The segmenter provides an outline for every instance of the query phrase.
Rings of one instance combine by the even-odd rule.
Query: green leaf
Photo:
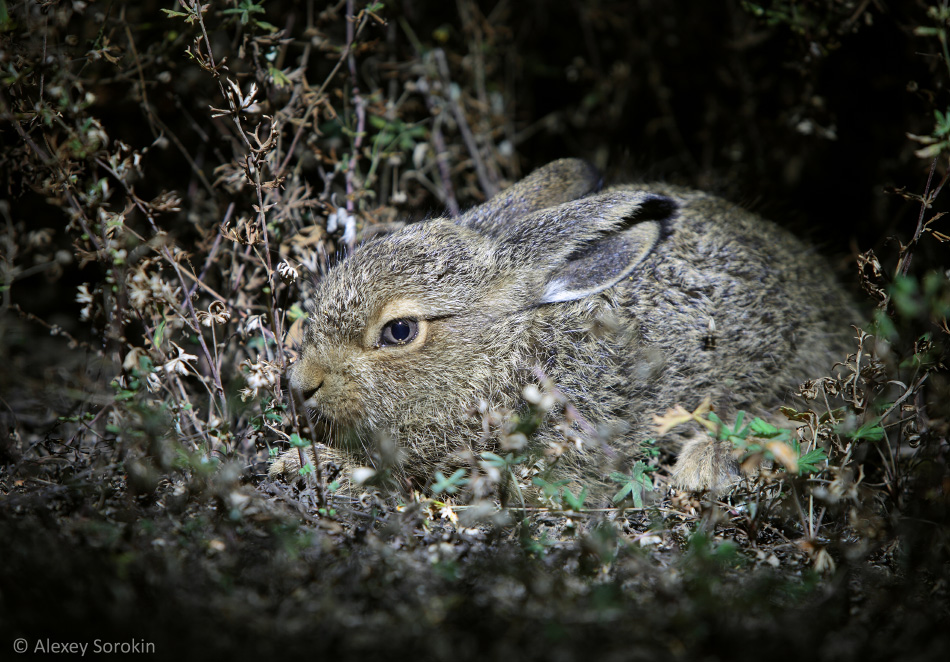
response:
[[[274,67],[269,67],[269,74],[277,87],[281,88],[291,86],[292,84],[291,80],[280,70]]]
[[[939,137],[943,137],[950,133],[950,110],[946,115],[935,109],[936,126],[934,134]]]
[[[294,303],[287,311],[288,319],[292,322],[296,321],[297,319],[304,318],[308,316],[299,303]]]
[[[302,438],[298,433],[292,433],[289,440],[294,447],[305,447],[311,445],[311,443],[308,439]]]
[[[119,388],[114,397],[117,402],[127,401],[131,399],[135,396],[135,392],[128,390]]]
[[[919,158],[932,158],[937,156],[948,147],[950,147],[950,142],[946,141],[942,141],[938,143],[930,145],[914,152]]]
[[[164,330],[166,326],[166,322],[164,317],[157,327],[153,335],[153,343],[156,348],[160,348],[163,338]]]
[[[878,441],[884,438],[885,430],[880,424],[880,419],[874,419],[863,424],[855,430],[849,433],[844,433],[850,438],[857,441],[863,440],[874,441]]]
[[[780,434],[781,430],[773,425],[759,418],[755,418],[750,424],[750,427],[755,436],[763,438],[771,438]]]
[[[877,309],[873,315],[873,321],[870,326],[869,330],[871,334],[893,343],[899,336],[896,325],[884,311]]]
[[[253,0],[241,0],[236,8],[226,9],[221,12],[225,15],[239,15],[241,24],[246,25],[249,21],[252,13],[258,13],[263,14],[265,11],[262,6],[254,3]]]
[[[801,456],[798,461],[798,465],[799,473],[813,473],[820,470],[818,464],[827,461],[828,457],[824,448],[817,448]]]
[[[434,475],[435,482],[431,488],[434,494],[438,494],[444,492],[449,494],[453,494],[457,492],[459,488],[467,484],[468,480],[464,477],[466,473],[465,469],[459,468],[447,479],[441,471],[436,471]]]
[[[545,496],[550,499],[556,499],[561,498],[561,493],[563,489],[570,481],[566,479],[550,482],[539,476],[535,476],[531,483],[541,488]]]
[[[568,488],[564,490],[563,498],[564,502],[568,505],[571,510],[581,510],[588,493],[586,485],[576,497]]]
[[[734,432],[737,434],[741,434],[741,425],[744,419],[745,412],[741,410],[736,414],[736,421],[733,430],[736,431],[740,431],[740,432]]]
[[[491,452],[486,451],[480,454],[480,457],[489,464],[489,465],[499,469],[505,469],[511,466],[516,465],[522,462],[527,458],[523,455],[519,456],[514,456],[512,452],[503,458]]]
[[[618,472],[614,472],[609,476],[612,481],[623,484],[621,488],[612,498],[613,503],[620,503],[627,499],[632,500],[636,508],[643,508],[643,492],[653,489],[653,484],[648,474],[651,468],[643,462],[637,461],[629,475]]]
[[[787,442],[791,439],[792,431],[787,429],[777,427],[759,418],[754,418],[750,424],[749,429],[754,437],[765,439],[773,439]]]

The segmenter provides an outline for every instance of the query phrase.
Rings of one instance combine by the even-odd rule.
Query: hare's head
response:
[[[445,390],[455,388],[453,373],[465,359],[466,347],[478,341],[486,330],[470,327],[492,316],[486,305],[491,305],[492,257],[476,234],[441,219],[407,228],[363,245],[325,275],[309,305],[309,322],[300,357],[292,369],[291,382],[315,412],[344,427],[388,427],[433,405]]]
[[[641,191],[616,189],[596,194],[599,184],[595,171],[581,161],[565,160],[548,165],[483,205],[454,220],[438,219],[420,223],[364,244],[326,274],[309,305],[310,319],[299,360],[292,369],[291,383],[313,411],[334,425],[359,430],[404,430],[416,428],[447,426],[460,420],[477,401],[517,392],[515,375],[530,352],[539,306],[560,305],[597,294],[631,274],[650,252],[662,234],[662,221],[673,209],[671,200]]]

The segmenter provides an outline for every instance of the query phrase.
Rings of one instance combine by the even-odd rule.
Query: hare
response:
[[[396,475],[419,488],[430,484],[435,470],[445,473],[471,462],[474,453],[497,450],[497,440],[474,409],[525,412],[524,387],[552,383],[590,428],[616,431],[608,443],[582,443],[554,463],[559,478],[599,482],[619,464],[636,458],[644,441],[657,436],[654,416],[679,403],[690,410],[708,396],[721,414],[777,404],[804,380],[820,376],[846,355],[855,308],[819,255],[788,232],[732,204],[704,193],[661,184],[619,186],[603,189],[598,172],[584,161],[566,158],[546,165],[485,203],[456,218],[438,218],[414,224],[360,246],[323,276],[309,305],[309,319],[299,358],[290,370],[290,384],[326,430],[330,456],[347,466],[374,465],[387,442],[397,447]],[[669,434],[658,440],[681,447],[672,480],[682,488],[718,490],[736,479],[739,467],[727,448],[701,434],[691,439]],[[553,414],[544,419],[529,441],[535,450],[564,443],[564,427]],[[270,468],[271,475],[293,475],[300,465],[296,450],[285,453]]]

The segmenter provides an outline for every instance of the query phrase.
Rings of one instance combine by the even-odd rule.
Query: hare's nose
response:
[[[305,357],[292,366],[289,375],[289,382],[290,386],[300,397],[304,401],[309,400],[320,388],[325,380],[324,372],[312,361]]]

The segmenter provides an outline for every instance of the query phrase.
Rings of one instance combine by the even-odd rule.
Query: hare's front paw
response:
[[[268,469],[268,475],[272,478],[282,478],[288,481],[292,480],[299,475],[300,463],[299,453],[297,449],[292,449],[281,454],[276,458]],[[310,463],[314,462],[313,450],[308,448],[304,450]]]
[[[701,434],[686,442],[679,455],[672,474],[673,484],[682,489],[698,491],[707,490],[714,492],[721,492],[737,481],[740,476],[739,465],[733,451],[733,445],[727,441],[718,441]]]
[[[284,452],[275,459],[267,471],[271,479],[282,478],[289,482],[300,476],[300,455],[298,450],[295,448]],[[341,468],[346,467],[344,459],[340,453],[334,449],[328,448],[322,445],[318,445],[319,459],[324,470],[324,474],[326,478],[328,469],[332,470],[332,474],[338,474]],[[313,448],[308,446],[304,450],[308,462],[314,464],[314,453]]]

